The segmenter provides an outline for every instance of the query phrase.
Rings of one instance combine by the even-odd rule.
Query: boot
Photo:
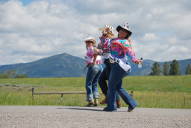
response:
[[[120,100],[116,100],[117,109],[118,108],[122,107],[121,106],[121,104]]]
[[[94,105],[93,101],[88,101],[88,105],[87,103],[86,107],[93,107]]]
[[[98,106],[99,102],[99,100],[98,99],[94,99],[94,106]]]
[[[106,97],[99,103],[102,104],[106,104]]]

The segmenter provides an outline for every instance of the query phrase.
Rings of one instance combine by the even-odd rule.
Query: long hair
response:
[[[106,36],[108,38],[113,38],[114,37],[113,28],[112,26],[106,25],[105,27],[98,29],[102,31],[102,35]]]

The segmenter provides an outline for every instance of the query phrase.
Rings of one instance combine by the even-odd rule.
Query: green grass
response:
[[[55,105],[78,106],[86,106],[85,95],[81,94],[75,95],[64,95],[62,99],[59,95],[40,95],[42,96],[35,95],[34,100],[32,100],[31,89],[33,87],[35,87],[35,91],[39,92],[44,91],[50,92],[55,91],[61,92],[62,91],[86,91],[84,86],[85,82],[85,78],[79,77],[77,78],[33,78],[11,79],[0,79],[0,85],[9,85],[7,86],[0,86],[0,105]],[[134,91],[134,97],[138,102],[140,107],[175,108],[191,108],[191,76],[136,76],[131,76],[125,78],[123,82],[123,87],[130,91]],[[13,86],[17,84],[19,86]],[[124,104],[123,102],[123,106],[127,106]]]

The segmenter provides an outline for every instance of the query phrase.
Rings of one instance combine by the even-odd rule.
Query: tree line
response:
[[[0,73],[0,78],[27,78],[29,77],[25,74],[19,74],[15,72],[17,71],[13,70],[8,70],[3,73]]]
[[[150,76],[151,75],[166,75],[164,76],[171,75],[181,75],[179,62],[177,60],[173,60],[170,64],[166,62],[163,64],[163,68],[161,70],[160,64],[157,62],[153,63],[151,70]],[[191,64],[188,64],[186,68],[185,74],[188,75],[190,75],[191,73]]]

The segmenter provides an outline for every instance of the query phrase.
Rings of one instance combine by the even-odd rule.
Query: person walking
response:
[[[132,33],[129,29],[129,28],[128,24],[126,24],[122,26],[119,25],[116,29],[118,33],[118,38],[112,39],[110,45],[110,51],[109,62],[111,66],[111,70],[110,72],[108,84],[107,101],[107,106],[102,110],[105,111],[116,111],[117,109],[115,102],[116,100],[116,94],[117,92],[128,106],[128,112],[131,112],[137,105],[137,103],[122,86],[122,79],[126,76],[127,76],[131,69],[131,67],[128,61],[130,60],[135,63],[138,64],[143,62],[141,60],[136,58],[135,55],[135,53],[132,48],[130,37]]]
[[[114,38],[113,29],[113,27],[108,25],[107,25],[99,30],[103,31],[102,32],[102,34],[100,38],[98,39],[100,39],[100,43],[98,44],[98,48],[102,50],[102,59],[104,63],[105,66],[104,67],[103,71],[100,76],[98,82],[100,86],[101,90],[105,97],[104,98],[100,103],[101,104],[105,104],[107,99],[107,94],[108,88],[107,81],[109,77],[110,70],[110,68],[111,70],[109,61],[110,51],[109,49],[110,43],[111,38]],[[116,101],[117,107],[120,108],[121,106],[120,99],[118,94],[117,92]]]

